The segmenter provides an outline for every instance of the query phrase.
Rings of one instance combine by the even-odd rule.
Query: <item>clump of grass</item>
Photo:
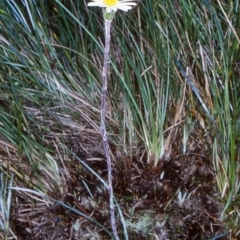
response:
[[[128,216],[129,205],[141,206],[139,215],[137,206],[130,223],[134,224],[142,221],[141,216],[147,216],[143,211],[151,200],[162,208],[166,231],[169,238],[173,235],[181,237],[181,233],[176,229],[166,228],[173,225],[171,220],[177,218],[180,230],[186,230],[188,226],[181,220],[188,215],[194,220],[194,205],[202,209],[196,212],[206,220],[205,212],[211,211],[209,200],[214,205],[221,202],[224,206],[220,214],[214,208],[207,221],[215,221],[219,217],[225,224],[226,230],[232,230],[230,237],[239,237],[239,210],[238,206],[239,194],[239,99],[239,30],[237,26],[240,19],[237,2],[181,1],[164,1],[142,0],[131,16],[123,14],[116,17],[112,32],[113,38],[110,63],[113,70],[109,76],[109,91],[107,97],[107,130],[110,137],[110,147],[113,160],[114,184],[120,208]],[[100,117],[101,89],[100,72],[103,49],[103,22],[96,9],[91,11],[86,7],[86,1],[73,3],[66,0],[48,5],[24,2],[8,1],[0,3],[1,41],[0,54],[0,81],[1,85],[0,110],[1,153],[0,167],[1,171],[14,173],[16,185],[44,192],[57,199],[63,199],[69,204],[84,208],[76,199],[82,196],[75,194],[81,188],[81,193],[105,202],[102,181],[97,178],[98,187],[93,188],[92,180],[96,173],[105,181],[106,166],[102,163],[102,146],[98,143],[100,138]],[[215,232],[208,231],[209,236],[219,236],[223,228],[220,223],[218,227],[214,228]],[[138,236],[138,229],[131,224],[127,226]],[[147,228],[145,236],[155,231]],[[98,206],[94,212],[105,212]],[[97,221],[106,221],[96,214]],[[213,189],[206,184],[210,178]],[[204,226],[197,225],[195,229],[204,229]],[[176,205],[179,199],[186,202]],[[189,198],[184,199],[184,193],[188,193]],[[66,148],[71,148],[74,154],[70,153]],[[187,229],[188,239],[191,231]],[[124,238],[128,238],[127,229]],[[180,211],[173,212],[174,207]],[[181,190],[182,196],[176,193]],[[85,183],[84,187],[78,183]],[[28,198],[21,198],[23,202]]]

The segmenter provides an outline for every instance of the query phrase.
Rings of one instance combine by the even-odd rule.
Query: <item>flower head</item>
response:
[[[88,6],[98,6],[104,8],[106,8],[106,12],[109,13],[113,11],[115,12],[119,9],[125,11],[127,11],[131,9],[133,5],[134,6],[137,4],[134,1],[130,0],[92,0],[92,2],[88,3]]]

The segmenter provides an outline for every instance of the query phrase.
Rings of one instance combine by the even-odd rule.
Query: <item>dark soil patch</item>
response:
[[[217,199],[217,191],[211,163],[203,153],[188,153],[184,155],[177,155],[169,160],[160,161],[156,168],[140,162],[136,159],[132,159],[126,156],[116,160],[113,169],[113,180],[114,192],[128,226],[129,239],[158,239],[166,239],[203,240],[211,238],[225,232],[222,223],[218,220],[223,206]],[[13,211],[13,225],[18,239],[110,239],[109,235],[102,229],[92,222],[72,212],[56,203],[41,203],[37,201],[33,203],[32,199],[28,201],[24,198],[18,198]],[[108,193],[99,179],[74,160],[68,162],[69,175],[66,184],[63,188],[64,194],[56,193],[53,197],[94,219],[111,232],[108,208]],[[79,155],[83,161],[105,180],[107,175],[107,167],[104,158],[100,152],[96,152],[91,156]],[[118,219],[118,228],[121,233],[122,225],[120,219]]]
[[[187,240],[204,240],[212,238],[225,232],[224,225],[218,220],[223,209],[223,205],[218,200],[219,195],[215,181],[215,173],[208,152],[203,150],[197,142],[191,146],[186,154],[177,154],[182,151],[176,146],[171,158],[159,161],[158,165],[154,166],[143,161],[139,161],[139,157],[131,157],[118,154],[115,146],[111,146],[111,150],[115,156],[113,163],[113,184],[115,196],[120,207],[128,229],[129,239],[134,239]],[[111,225],[109,219],[108,193],[99,178],[90,171],[85,165],[107,182],[107,165],[102,151],[101,138],[94,133],[83,136],[79,139],[74,139],[75,144],[68,142],[78,158],[65,159],[65,169],[62,175],[63,186],[55,191],[51,191],[47,194],[60,202],[39,198],[33,198],[19,192],[15,192],[12,213],[11,228],[19,239],[112,239],[106,231],[111,232]],[[124,240],[122,224],[118,213],[117,215],[117,228],[122,239]],[[59,203],[62,203],[79,211],[82,215],[77,214]],[[100,227],[95,223],[83,216],[85,215],[99,223],[104,227]]]

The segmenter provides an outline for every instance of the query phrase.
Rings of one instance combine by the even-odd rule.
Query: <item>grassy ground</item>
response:
[[[107,125],[113,162],[113,184],[116,204],[117,226],[121,239],[240,239],[239,211],[240,187],[239,181],[240,93],[240,58],[239,1],[144,0],[138,2],[138,6],[127,14],[118,12],[113,23],[108,98]],[[103,58],[103,20],[101,10],[97,8],[88,9],[86,1],[13,1],[5,0],[0,2],[0,201],[0,235],[2,239],[111,239],[107,185],[107,168],[102,146],[100,130],[101,82],[100,74]]]

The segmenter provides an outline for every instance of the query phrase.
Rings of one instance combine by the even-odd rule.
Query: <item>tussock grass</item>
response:
[[[185,239],[205,239],[215,237],[227,231],[229,239],[238,238],[240,233],[239,224],[239,80],[240,75],[239,62],[239,30],[240,18],[238,1],[176,1],[147,0],[138,2],[138,6],[129,14],[118,13],[113,24],[108,96],[107,125],[114,164],[113,168],[114,188],[119,220],[119,232],[123,239],[182,239],[185,231]],[[103,23],[100,9],[87,9],[86,2],[58,1],[37,3],[5,0],[0,5],[0,170],[7,176],[14,175],[12,195],[6,193],[9,178],[4,178],[0,183],[8,197],[8,211],[11,203],[11,222],[16,228],[11,233],[16,238],[23,236],[42,238],[54,233],[57,237],[73,234],[87,238],[109,236],[108,204],[106,200],[106,167],[100,136],[100,112],[101,90],[100,71],[103,59]],[[42,223],[44,227],[43,236],[35,224],[31,230],[28,221]],[[34,191],[49,196],[52,201],[43,200],[28,191]],[[188,229],[187,215],[193,224]],[[60,232],[67,226],[71,226],[66,233]],[[67,208],[78,209],[74,214]],[[84,224],[86,231],[78,232]],[[46,228],[53,221],[55,227]],[[192,227],[198,235],[191,233]],[[42,209],[43,217],[37,210]],[[196,220],[195,215],[202,216]]]

